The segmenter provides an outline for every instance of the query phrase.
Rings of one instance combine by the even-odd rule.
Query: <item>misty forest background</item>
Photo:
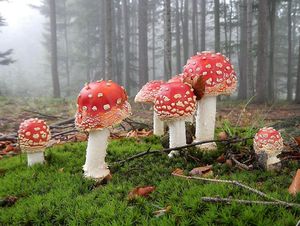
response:
[[[22,81],[13,90],[9,79],[1,77],[0,92],[2,96],[34,96],[41,93],[45,96],[62,97],[69,97],[77,95],[85,82],[101,79],[111,79],[123,85],[130,96],[134,96],[139,89],[149,80],[158,79],[167,80],[174,75],[181,73],[184,65],[189,57],[203,50],[213,50],[221,52],[230,58],[235,67],[239,81],[239,86],[233,98],[244,100],[250,98],[255,95],[255,101],[262,103],[272,103],[279,100],[295,101],[300,104],[300,1],[295,0],[166,0],[42,0],[40,6],[31,6],[47,18],[48,22],[44,24],[45,29],[43,44],[47,51],[47,63],[43,67],[52,69],[47,73],[39,75],[39,79],[43,82],[30,91]],[[0,52],[0,67],[10,67],[14,62],[13,49],[8,49]],[[5,18],[0,17],[0,26],[5,26]]]

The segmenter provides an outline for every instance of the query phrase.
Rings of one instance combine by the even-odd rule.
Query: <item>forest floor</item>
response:
[[[300,208],[257,204],[246,205],[234,202],[230,204],[208,203],[201,198],[206,196],[256,201],[258,200],[271,201],[261,197],[254,193],[230,184],[206,182],[198,180],[180,178],[172,175],[174,171],[187,175],[194,167],[213,165],[202,175],[211,178],[235,180],[264,192],[269,196],[288,202],[300,203],[300,195],[292,197],[287,190],[300,163],[294,160],[284,161],[282,170],[278,172],[265,172],[257,168],[247,170],[226,158],[231,154],[239,157],[239,161],[248,164],[254,161],[251,157],[252,149],[252,140],[236,144],[218,145],[218,151],[211,153],[198,153],[195,148],[190,148],[185,155],[170,160],[163,152],[134,159],[122,165],[115,162],[149,149],[153,150],[162,149],[161,139],[152,135],[144,137],[130,133],[130,137],[112,137],[108,147],[107,161],[112,171],[112,179],[107,185],[101,185],[82,177],[82,167],[85,157],[86,142],[75,142],[58,144],[46,149],[46,164],[27,168],[25,154],[10,157],[4,155],[0,163],[0,225],[55,225],[59,224],[72,225],[178,225],[295,225],[300,219]],[[283,133],[287,145],[300,135],[300,106],[281,103],[273,106],[257,105],[245,105],[245,103],[223,102],[218,105],[217,132],[224,131],[230,136],[247,137],[253,136],[259,127],[273,125]],[[75,103],[66,100],[0,98],[0,133],[5,134],[16,132],[20,121],[30,117],[40,117],[46,119],[49,124],[72,117],[75,111]],[[151,123],[152,114],[148,106],[133,104],[132,120]],[[154,186],[155,190],[147,196],[132,198],[128,193],[139,186]]]

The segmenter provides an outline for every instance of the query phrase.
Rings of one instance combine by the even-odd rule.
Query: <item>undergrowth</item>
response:
[[[112,168],[113,178],[107,185],[96,187],[94,181],[82,178],[82,167],[85,157],[86,143],[72,143],[51,148],[46,151],[47,164],[27,168],[25,155],[0,160],[0,197],[15,196],[19,199],[13,206],[0,208],[0,225],[56,225],[60,224],[69,225],[290,225],[295,225],[299,219],[300,209],[289,209],[277,206],[270,206],[254,205],[248,206],[234,203],[230,205],[202,203],[201,197],[208,196],[232,197],[237,199],[262,200],[258,196],[231,185],[207,183],[183,179],[171,176],[171,172],[176,168],[183,168],[186,173],[198,165],[192,161],[187,161],[183,158],[168,159],[167,155],[163,154],[146,156],[129,162],[122,166],[116,166]],[[293,198],[288,194],[287,190],[298,164],[291,164],[279,173],[255,170],[250,172],[242,171],[219,164],[214,161],[218,154],[224,151],[224,147],[220,146],[219,153],[213,155],[205,154],[199,155],[204,164],[214,163],[213,169],[214,175],[220,178],[237,180],[263,191],[276,198],[292,202],[300,202],[300,196]],[[139,140],[131,139],[111,140],[108,149],[107,162],[111,163],[148,149],[161,149],[160,140],[156,137],[150,137]],[[127,200],[128,192],[135,187],[145,185],[155,185],[157,189],[146,198],[138,198],[132,201]],[[162,216],[156,218],[152,212],[167,206],[171,206],[171,211]]]

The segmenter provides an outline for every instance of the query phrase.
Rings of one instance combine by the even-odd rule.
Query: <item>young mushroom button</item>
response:
[[[110,132],[107,128],[119,123],[130,115],[131,111],[131,107],[127,100],[127,95],[124,88],[115,83],[110,80],[106,81],[102,80],[102,81],[93,82],[86,85],[80,92],[77,101],[77,111],[75,117],[75,124],[78,129],[89,132],[88,144],[86,152],[86,161],[83,167],[85,177],[91,178],[97,180],[101,180],[108,176],[110,172],[105,161],[107,143]]]
[[[185,81],[190,83],[193,87],[197,96],[196,132],[196,141],[212,140],[214,136],[216,109],[216,100],[218,95],[229,95],[235,91],[237,84],[237,78],[233,66],[225,56],[220,53],[216,53],[207,51],[204,51],[190,58],[184,68],[184,73]],[[207,143],[199,146],[201,149],[212,150],[216,149],[216,143]]]
[[[165,83],[164,82],[160,80],[154,80],[145,84],[135,97],[135,102],[142,103],[147,103],[154,104],[155,98],[161,85]],[[154,135],[160,136],[164,134],[164,125],[162,121],[158,118],[154,110],[153,112],[153,131]]]
[[[43,163],[44,161],[44,150],[47,144],[51,137],[51,134],[48,126],[45,121],[37,118],[30,118],[21,123],[19,127],[18,134],[18,140],[20,147],[22,151],[23,152],[27,153],[28,165],[29,166],[39,163]]]
[[[280,162],[280,159],[276,157],[281,153],[281,152],[283,148],[283,140],[280,133],[276,130],[271,127],[264,127],[259,130],[256,134],[253,141],[253,147],[259,158],[259,163],[264,166],[267,170],[271,169],[273,165]],[[261,156],[265,154],[266,155],[266,159],[261,157]]]
[[[171,83],[162,84],[155,101],[154,109],[160,119],[167,122],[169,128],[170,144],[170,148],[178,146],[186,145],[185,123],[185,119],[193,115],[195,111],[195,104],[196,98],[190,85],[185,83],[179,82],[175,82]],[[178,153],[173,151],[169,155],[169,157],[173,157],[173,155]]]

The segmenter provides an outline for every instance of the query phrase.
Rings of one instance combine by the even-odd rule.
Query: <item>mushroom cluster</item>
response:
[[[216,53],[208,51],[204,51],[188,59],[187,63],[184,67],[184,73],[185,81],[190,83],[193,87],[197,96],[196,132],[195,142],[214,139],[214,135],[216,111],[216,104],[217,96],[222,95],[229,95],[235,91],[237,84],[237,78],[233,66],[230,62],[229,59],[220,53]],[[210,150],[216,149],[216,143],[207,143],[199,146],[201,149]]]
[[[85,177],[101,180],[108,176],[110,172],[105,161],[106,151],[108,139],[110,133],[108,127],[118,124],[124,119],[128,117],[131,113],[131,107],[127,100],[128,98],[125,89],[110,80],[106,81],[102,80],[86,84],[85,87],[79,93],[77,101],[77,112],[75,116],[75,124],[78,129],[84,131],[89,132],[88,144],[86,152],[86,161],[83,167]]]
[[[18,139],[19,145],[22,151],[22,152],[27,153],[28,165],[29,166],[31,166],[38,163],[43,163],[44,161],[44,151],[47,144],[51,137],[51,134],[48,126],[45,121],[37,118],[31,118],[22,122],[19,127],[18,134]]]
[[[154,109],[159,118],[163,121],[166,121],[169,127],[169,137],[170,135],[169,144],[169,148],[185,145],[186,143],[186,139],[185,120],[194,114],[195,111],[196,97],[193,92],[192,88],[189,84],[180,82],[172,82],[163,84],[157,94],[154,106]],[[173,151],[169,153],[169,157],[173,157],[178,152]]]
[[[154,81],[150,81],[144,85],[140,91],[139,91],[135,97],[135,102],[142,103],[147,103],[154,104],[155,99],[158,91],[159,91],[161,85],[164,84],[164,81],[158,80],[152,80]],[[160,136],[164,134],[164,123],[160,120],[154,110],[153,113],[153,131],[154,135]]]
[[[280,159],[276,157],[281,153],[281,152],[283,148],[283,140],[279,131],[276,130],[271,127],[263,127],[256,133],[253,142],[253,147],[259,158],[259,163],[267,169],[271,169],[272,165],[276,164],[280,162]],[[263,155],[266,155],[266,158],[263,157]]]

